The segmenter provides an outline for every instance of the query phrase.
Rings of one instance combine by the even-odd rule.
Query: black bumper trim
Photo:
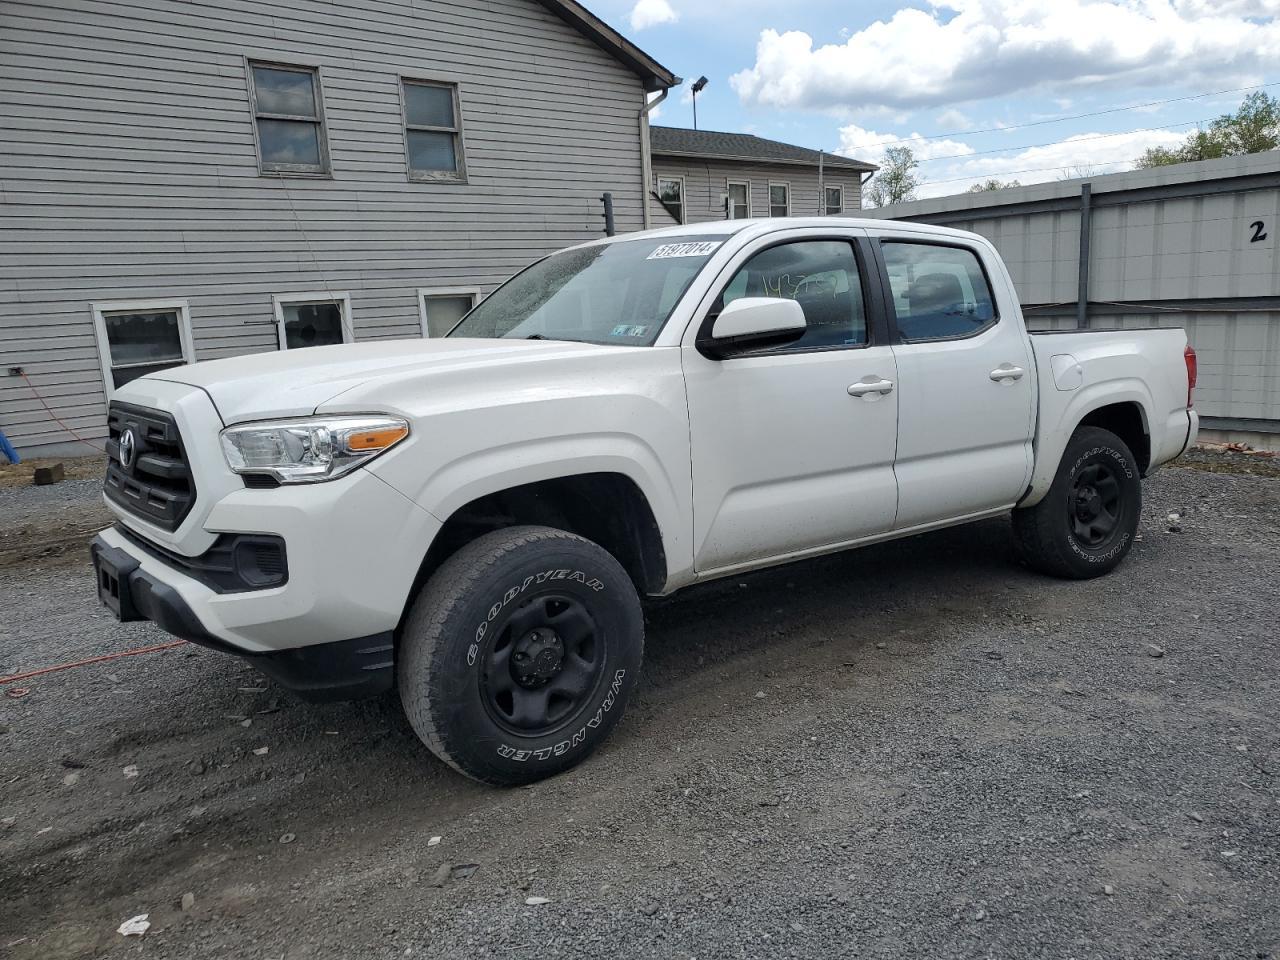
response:
[[[307,700],[320,701],[352,700],[378,696],[390,690],[394,682],[394,634],[390,631],[353,639],[263,653],[253,653],[242,650],[210,634],[181,595],[173,587],[150,576],[123,550],[109,546],[99,535],[91,542],[90,553],[98,579],[99,593],[104,589],[100,570],[103,558],[119,574],[117,586],[120,606],[103,600],[123,622],[148,620],[180,639],[244,659],[286,689]]]

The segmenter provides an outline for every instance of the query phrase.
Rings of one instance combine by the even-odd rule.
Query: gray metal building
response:
[[[1009,189],[924,200],[867,211],[869,215],[951,226],[980,233],[996,245],[1010,269],[1031,328],[1185,326],[1200,359],[1196,401],[1207,435],[1275,447],[1280,436],[1280,151]]]
[[[335,341],[418,336],[444,328],[477,298],[537,256],[603,234],[602,193],[612,193],[618,230],[640,229],[649,215],[647,96],[680,80],[572,0],[5,0],[0,6],[0,291],[0,425],[23,454],[76,451],[69,430],[94,441],[105,433],[105,404],[113,388],[144,372],[184,362]]]
[[[861,186],[878,167],[868,163],[751,135],[651,126],[654,195],[651,199],[653,223],[695,223],[732,218],[783,216],[856,215],[861,207]]]

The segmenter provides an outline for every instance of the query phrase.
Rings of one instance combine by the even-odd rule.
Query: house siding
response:
[[[791,186],[791,212],[793,216],[814,216],[820,213],[818,170],[816,166],[797,164],[774,164],[719,160],[701,160],[684,157],[654,156],[653,165],[655,191],[658,177],[681,177],[685,178],[687,224],[725,219],[723,200],[729,180],[750,182],[751,216],[769,217],[769,183],[788,182]],[[845,212],[858,211],[861,206],[860,178],[859,171],[827,167],[823,178],[827,186],[843,186],[845,191]],[[662,204],[650,198],[652,226],[670,225],[673,221]]]
[[[619,231],[642,227],[641,78],[533,0],[349,0],[220,0],[215,4],[182,0],[7,2],[0,9],[0,319],[0,427],[23,453],[71,440],[21,378],[3,374],[20,365],[60,419],[89,440],[105,433],[105,393],[90,304],[94,302],[179,299],[189,302],[195,360],[278,349],[271,295],[310,291],[350,293],[356,340],[421,336],[417,288],[476,287],[486,293],[527,263],[557,248],[603,235],[601,193],[611,191]],[[318,67],[332,174],[321,178],[260,176],[246,79],[247,59]],[[401,77],[458,82],[468,183],[411,182],[407,176],[399,83]]]

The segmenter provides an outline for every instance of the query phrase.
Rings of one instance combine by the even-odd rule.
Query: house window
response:
[[[443,337],[476,305],[480,297],[480,290],[473,288],[435,288],[418,290],[423,337]]]
[[[188,304],[184,301],[156,301],[150,302],[92,304],[92,308],[107,397],[131,381],[147,374],[192,362],[193,355]]]
[[[769,187],[770,211],[770,217],[786,217],[790,215],[790,187],[788,183],[771,183]]]
[[[457,86],[453,84],[402,79],[406,148],[410,179],[460,181],[465,180],[465,163],[460,118],[460,105]]]
[[[742,219],[750,217],[750,187],[749,182],[743,181],[739,182],[729,181],[727,185],[727,213],[728,219]]]
[[[307,175],[328,174],[329,165],[318,72],[312,68],[250,63],[249,76],[260,171],[264,173]]]
[[[827,215],[839,215],[843,213],[843,199],[844,191],[842,186],[829,187],[829,186],[825,188],[825,211]]]
[[[274,311],[278,327],[278,341],[282,349],[289,349],[338,344],[352,341],[350,303],[349,293],[333,294],[326,292],[281,295],[273,296]]]
[[[676,222],[681,224],[685,223],[684,189],[685,185],[684,178],[658,178],[657,184],[659,200]]]

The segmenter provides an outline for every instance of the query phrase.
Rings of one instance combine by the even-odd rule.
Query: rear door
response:
[[[898,438],[895,465],[899,499],[895,528],[902,529],[1011,507],[1026,490],[1032,468],[1035,415],[1034,362],[1011,285],[992,253],[982,244],[872,229],[871,233],[884,287],[898,376]]]
[[[863,232],[835,227],[819,236],[794,230],[770,234],[752,241],[726,266],[687,333],[682,347],[690,420],[695,512],[695,569],[701,574],[832,546],[891,530],[897,505],[893,465],[897,424],[896,367],[884,324],[879,279]],[[786,297],[800,302],[808,326],[803,338],[786,346],[715,360],[701,354],[694,343],[699,330],[707,330],[725,304],[744,296]]]

